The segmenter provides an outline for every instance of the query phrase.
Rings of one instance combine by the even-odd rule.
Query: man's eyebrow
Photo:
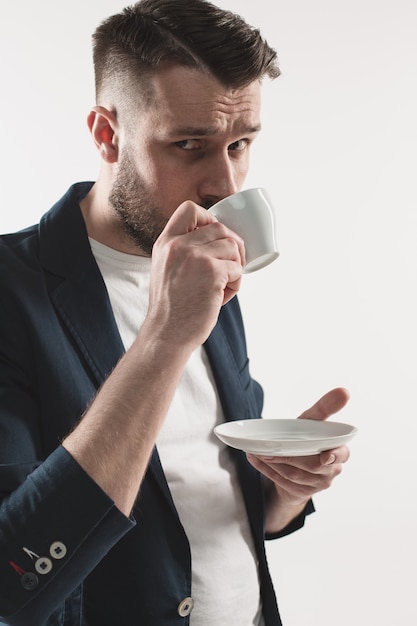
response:
[[[170,131],[170,135],[175,136],[179,136],[196,137],[213,136],[221,133],[220,129],[213,127],[195,127],[187,126],[185,127],[179,127],[174,129]],[[261,130],[261,124],[244,128],[240,132],[241,135],[257,133]]]

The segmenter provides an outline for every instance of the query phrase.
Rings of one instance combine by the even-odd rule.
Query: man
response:
[[[299,528],[313,508],[310,497],[330,485],[349,455],[346,446],[309,458],[260,458],[227,449],[213,437],[213,426],[225,420],[261,417],[262,389],[250,376],[243,329],[237,298],[245,259],[244,242],[205,210],[216,201],[241,189],[248,169],[250,147],[259,132],[261,79],[279,76],[275,52],[242,19],[201,0],[145,0],[106,20],[93,35],[97,104],[88,116],[88,125],[102,161],[98,181],[74,185],[37,226],[1,239],[0,373],[0,523],[0,622],[9,625],[158,626],[179,624],[244,626],[281,624],[265,556],[264,539],[282,536]],[[302,416],[323,420],[346,404],[347,391],[335,388]]]

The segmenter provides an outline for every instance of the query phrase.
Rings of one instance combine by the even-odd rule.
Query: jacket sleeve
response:
[[[43,408],[36,392],[38,370],[33,367],[32,346],[26,331],[27,325],[15,303],[2,291],[0,306],[0,622],[17,626],[38,626],[85,578],[116,542],[134,526],[134,521],[125,517],[103,491],[82,469],[60,444],[58,438],[49,441],[42,419]],[[55,367],[60,368],[59,359]]]
[[[8,496],[4,497],[0,507],[0,572],[2,584],[0,590],[0,615],[7,624],[29,624],[38,624],[60,604],[97,564],[114,544],[134,525],[133,521],[126,518],[63,448],[59,446],[51,455],[16,486],[30,466],[8,464],[0,466],[0,483],[14,488]]]

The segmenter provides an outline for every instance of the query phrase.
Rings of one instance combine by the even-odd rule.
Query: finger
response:
[[[223,305],[230,301],[238,292],[240,288],[241,280],[241,274],[238,279],[233,281],[230,281],[227,285],[224,290]]]
[[[320,463],[324,466],[329,466],[335,464],[342,464],[347,462],[350,456],[350,449],[346,446],[340,446],[340,447],[330,450],[325,451],[320,454]]]
[[[291,475],[291,481],[303,483],[307,485],[310,481],[317,480],[313,477],[319,472],[311,472],[306,466],[301,464],[295,465],[291,463],[277,463],[273,460],[269,462],[262,457],[252,455],[248,453],[247,457],[253,466],[264,474],[264,475],[273,480],[279,476],[288,480]]]
[[[321,473],[326,466],[336,465],[345,463],[349,459],[350,451],[348,447],[344,445],[333,449],[324,451],[322,453],[313,455],[292,457],[288,456],[263,456],[247,454],[251,461],[255,458],[273,468],[275,467],[278,472],[280,467],[286,466],[295,468],[301,471],[305,471],[314,474]]]
[[[225,260],[238,261],[243,268],[246,263],[245,249],[243,239],[236,233],[220,222],[216,220],[216,223],[211,223],[204,226],[200,226],[189,236],[193,236],[196,242],[210,246],[212,251],[212,256],[221,260]]]
[[[191,201],[187,200],[180,205],[174,212],[169,219],[165,229],[165,232],[171,236],[181,235],[201,227],[217,221],[215,217],[205,209]]]
[[[347,389],[340,387],[330,391],[323,396],[311,407],[302,413],[299,417],[299,419],[325,420],[330,416],[342,409],[348,402],[350,396]]]
[[[275,467],[263,462],[260,458],[252,455],[247,455],[249,462],[261,473],[275,484],[278,488],[283,490],[293,498],[299,499],[303,499],[311,497],[316,493],[330,487],[333,479],[340,471],[338,467],[332,472],[327,472],[324,474],[312,474],[298,469],[288,465],[284,465]]]
[[[164,235],[170,237],[174,237],[183,235],[187,233],[192,233],[195,244],[214,244],[213,249],[215,257],[223,260],[232,260],[239,261],[242,267],[246,264],[245,249],[243,239],[236,233],[218,221],[216,217],[205,209],[191,201],[185,201],[175,210],[168,222],[164,230]],[[235,245],[238,250],[238,256],[230,255],[230,250],[234,250]],[[207,229],[203,227],[216,224],[216,229]],[[219,254],[222,249],[228,251],[225,255]],[[233,241],[234,247],[229,245]],[[221,246],[222,243],[226,245]]]

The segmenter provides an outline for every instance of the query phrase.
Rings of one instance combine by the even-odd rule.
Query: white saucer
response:
[[[250,419],[227,422],[215,427],[214,432],[221,441],[229,446],[250,453],[269,456],[306,456],[318,454],[323,451],[341,446],[354,437],[358,429],[354,426],[338,422],[320,421],[305,419]]]

